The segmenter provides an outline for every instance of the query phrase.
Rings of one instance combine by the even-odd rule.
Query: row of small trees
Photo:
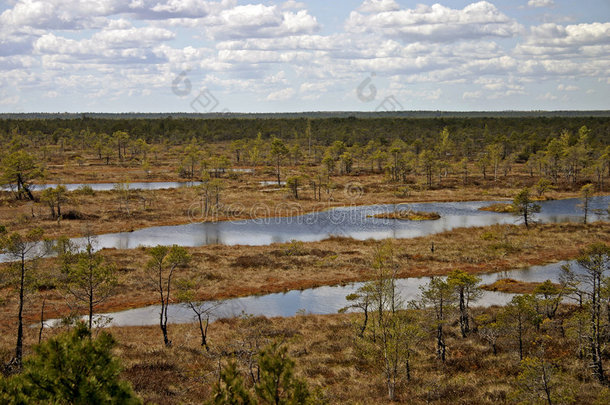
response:
[[[516,163],[524,163],[530,175],[548,179],[555,185],[574,186],[584,179],[594,181],[599,190],[604,190],[605,178],[610,177],[610,146],[594,148],[589,138],[590,130],[583,125],[576,135],[566,131],[551,139],[542,147],[527,153],[516,151],[505,142],[500,139],[478,150],[460,148],[461,139],[454,139],[447,128],[443,129],[435,140],[425,147],[419,142],[408,143],[399,138],[388,144],[379,141],[371,140],[364,144],[336,141],[329,146],[305,144],[302,138],[289,141],[275,137],[263,139],[261,133],[254,139],[233,141],[227,150],[234,157],[210,149],[207,145],[201,146],[195,137],[179,151],[179,174],[190,179],[198,179],[203,171],[218,177],[234,164],[255,166],[266,164],[274,166],[278,187],[281,183],[281,169],[282,165],[299,166],[319,166],[328,178],[336,174],[351,174],[357,166],[359,171],[386,172],[389,181],[407,183],[413,177],[421,176],[423,182],[429,187],[433,186],[437,177],[438,186],[451,173],[461,176],[464,183],[468,183],[474,165],[484,178],[493,172],[493,180],[497,181],[502,173],[506,177]],[[44,172],[40,160],[23,147],[23,142],[14,141],[2,156],[0,183],[13,187],[17,199],[34,198],[30,190],[31,182],[42,177]],[[167,150],[170,145],[158,145],[154,148],[141,138],[133,140],[126,131],[116,131],[113,135],[94,142],[95,156],[109,164],[110,155],[102,153],[103,145],[115,144],[112,148],[117,151],[117,161],[123,161],[128,154],[128,144],[131,159],[138,159],[145,171],[150,172],[149,154],[153,151],[156,157],[162,150]]]

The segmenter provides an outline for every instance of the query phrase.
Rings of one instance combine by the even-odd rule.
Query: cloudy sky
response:
[[[259,112],[341,110],[509,110],[610,109],[610,0],[494,0],[485,1],[439,0],[322,0],[302,1],[228,0],[4,0],[0,2],[0,112],[174,112]]]

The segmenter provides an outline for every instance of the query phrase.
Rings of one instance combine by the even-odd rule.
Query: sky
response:
[[[483,1],[441,0],[318,0],[308,1],[220,0],[1,0],[0,5],[0,112],[261,112],[441,110],[459,111],[542,110],[610,110],[610,0],[511,0]]]

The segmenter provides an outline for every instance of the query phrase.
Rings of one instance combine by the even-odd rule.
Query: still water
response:
[[[516,216],[477,210],[494,202],[447,202],[343,207],[303,214],[297,205],[288,205],[271,213],[265,206],[255,207],[251,214],[259,214],[265,212],[272,215],[293,215],[282,217],[276,216],[258,219],[212,222],[197,222],[184,225],[151,227],[134,231],[99,235],[97,239],[97,248],[131,249],[140,246],[170,245],[174,244],[191,247],[213,244],[238,245],[263,245],[294,240],[306,242],[319,241],[332,236],[350,237],[358,240],[394,238],[410,238],[438,233],[458,228],[520,223]],[[534,216],[536,220],[544,223],[575,221],[582,221],[582,212],[579,199],[566,199],[541,202],[542,212]],[[441,219],[433,221],[406,221],[371,218],[370,216],[384,212],[390,212],[397,209],[412,209],[418,211],[430,211],[440,213]],[[590,222],[608,217],[602,211],[607,210],[610,200],[610,195],[592,198],[591,206],[597,213],[590,214]]]
[[[151,190],[172,189],[192,186],[202,184],[199,182],[129,182],[128,185],[131,190]],[[68,184],[62,184],[66,187],[67,191],[74,191],[84,186],[91,187],[92,190],[97,191],[108,191],[113,190],[117,183],[72,183]],[[43,184],[33,185],[29,188],[33,191],[39,191],[55,187],[59,184],[52,184]],[[0,189],[3,191],[11,191],[10,187],[4,186]]]
[[[294,290],[284,293],[278,293],[230,299],[218,302],[209,302],[210,306],[219,305],[212,313],[211,319],[238,316],[242,314],[261,315],[268,317],[280,316],[285,317],[293,316],[298,313],[325,314],[335,314],[342,308],[348,305],[345,297],[360,288],[364,283],[353,283],[343,286],[330,286],[301,290]],[[529,268],[480,275],[483,284],[490,284],[501,278],[511,278],[522,281],[535,282],[541,282],[548,279],[558,283],[562,265],[570,263],[575,271],[579,272],[579,266],[573,262],[559,262],[543,266],[533,266]],[[158,324],[160,306],[149,306],[120,312],[105,314],[110,319],[110,325],[119,326],[141,326]],[[420,298],[420,287],[431,281],[429,277],[397,279],[397,289],[402,300],[406,302]],[[179,304],[171,304],[168,310],[168,318],[170,323],[190,323],[196,320],[191,309]],[[485,291],[481,299],[471,305],[475,306],[504,305],[512,299],[513,294]]]

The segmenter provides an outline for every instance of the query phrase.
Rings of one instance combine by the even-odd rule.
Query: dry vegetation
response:
[[[374,279],[375,274],[371,267],[371,257],[379,242],[373,240],[359,241],[352,239],[335,237],[323,241],[308,243],[296,242],[263,246],[249,246],[247,250],[240,246],[211,245],[187,249],[193,258],[188,268],[179,271],[175,277],[197,280],[197,298],[204,300],[227,298],[309,288],[325,285],[334,285]],[[447,274],[456,268],[472,273],[497,272],[575,258],[582,247],[595,242],[610,243],[610,225],[606,221],[587,225],[578,224],[540,224],[528,230],[521,226],[504,225],[476,228],[464,228],[429,236],[410,239],[399,239],[391,241],[400,264],[397,277],[414,277]],[[100,311],[112,311],[143,306],[156,303],[157,297],[149,275],[144,270],[147,256],[145,247],[131,250],[106,249],[101,253],[118,266],[120,284],[116,295],[100,307]],[[30,321],[38,320],[42,296],[46,298],[46,317],[64,316],[69,312],[63,292],[57,287],[58,266],[55,259],[43,259],[38,267],[46,282],[41,294],[34,294],[25,314]],[[6,297],[5,310],[1,316],[3,334],[12,330],[17,296],[8,288],[2,294]]]
[[[513,205],[509,203],[497,203],[491,205],[479,208],[480,211],[486,211],[500,213],[514,213],[515,209]]]
[[[120,344],[116,352],[123,362],[125,377],[148,403],[170,404],[199,403],[210,396],[211,388],[218,378],[218,368],[233,354],[244,353],[244,348],[276,339],[285,341],[301,375],[331,403],[386,403],[387,397],[381,374],[354,349],[355,326],[360,314],[324,316],[311,315],[288,318],[221,319],[210,326],[211,352],[201,349],[196,325],[170,325],[173,348],[164,347],[158,327],[110,328]],[[372,280],[375,276],[370,263],[378,241],[334,237],[323,241],[308,243],[295,242],[252,247],[213,245],[187,249],[193,260],[175,276],[197,281],[196,299],[218,299]],[[317,200],[305,182],[296,201],[287,189],[261,185],[260,181],[274,179],[274,168],[257,166],[252,173],[224,174],[220,208],[214,214],[214,220],[293,215],[340,206],[440,201],[509,200],[522,188],[536,183],[523,165],[516,165],[496,182],[477,173],[473,164],[466,185],[459,174],[451,174],[438,185],[427,187],[419,177],[412,176],[407,184],[391,183],[384,174],[369,173],[356,165],[351,176],[330,176],[330,185]],[[602,222],[591,224],[540,224],[528,229],[513,225],[465,228],[419,238],[390,240],[399,261],[398,277],[445,275],[456,268],[471,273],[496,272],[576,258],[581,248],[595,242],[610,243],[610,223]],[[125,231],[160,225],[172,225],[204,220],[196,214],[201,198],[195,188],[130,192],[128,213],[119,206],[121,197],[117,191],[71,192],[63,209],[67,217],[60,221],[53,220],[43,202],[15,201],[8,192],[0,192],[0,222],[11,231],[24,231],[40,225],[48,238]],[[434,403],[508,403],[520,362],[510,341],[500,341],[498,356],[494,356],[488,344],[475,334],[462,340],[455,322],[451,323],[448,335],[449,359],[444,365],[434,358],[433,338],[421,343],[417,351],[412,382],[399,387],[399,401],[415,404]],[[135,163],[105,165],[93,156],[86,156],[75,165],[69,156],[54,157],[46,167],[46,183],[149,181],[180,181],[176,169],[181,157],[179,148],[168,148],[153,158],[150,174]],[[114,296],[97,309],[103,312],[144,306],[158,302],[146,268],[146,248],[127,250],[106,249],[101,254],[117,265],[120,283]],[[46,318],[65,316],[72,311],[57,280],[60,276],[57,261],[51,258],[38,262],[38,278],[45,281],[27,302],[25,316],[29,323],[37,322],[44,298]],[[575,403],[604,403],[610,393],[596,384],[574,355],[566,338],[558,338],[554,349],[564,371]],[[0,316],[0,361],[5,363],[12,357],[17,299],[14,289],[7,287],[1,291],[3,310]],[[539,284],[500,280],[486,289],[510,292],[530,292]],[[547,198],[577,197],[580,184],[549,192]],[[25,330],[26,353],[38,339],[37,327]],[[497,204],[482,209],[498,212],[511,212],[509,204]],[[302,168],[284,167],[282,178],[298,172]],[[385,214],[384,218],[404,219],[401,212]],[[227,144],[219,144],[215,152],[226,153]],[[414,215],[409,220],[435,219]],[[46,337],[60,330],[45,330]],[[492,315],[496,308],[484,310]],[[267,211],[253,208],[267,206]]]
[[[109,328],[120,344],[114,353],[121,359],[124,370],[123,374],[146,403],[169,404],[197,404],[210,397],[212,387],[218,378],[218,365],[224,365],[230,359],[237,360],[248,384],[247,349],[252,345],[264,346],[265,342],[280,340],[289,347],[289,354],[296,362],[298,375],[305,377],[311,389],[322,392],[322,397],[330,403],[361,404],[388,403],[382,374],[374,364],[364,359],[355,347],[356,337],[356,323],[362,322],[359,314],[325,316],[311,315],[281,318],[222,319],[210,325],[211,350],[207,352],[199,346],[197,325],[171,325],[170,332],[175,345],[167,349],[163,344],[158,327],[137,327]],[[507,404],[514,389],[516,377],[519,371],[519,357],[511,340],[504,338],[498,342],[498,353],[495,357],[489,344],[475,333],[465,340],[459,336],[459,326],[453,322],[448,329],[447,340],[449,355],[445,365],[435,358],[433,338],[421,342],[413,360],[412,380],[398,387],[398,400],[403,403],[416,404]],[[552,352],[566,376],[562,377],[560,389],[568,390],[576,404],[602,404],[609,397],[608,389],[597,384],[573,353],[575,349],[566,338],[558,340]],[[549,333],[558,334],[558,328],[568,309],[564,308],[552,325],[547,325]],[[13,343],[3,334],[2,348]],[[496,309],[491,307],[483,312],[492,316]],[[58,332],[47,330],[44,337]],[[477,310],[474,315],[479,316],[484,310]],[[33,335],[36,331],[31,329],[28,334]]]
[[[299,200],[295,200],[285,187],[263,186],[259,182],[275,180],[275,168],[266,166],[251,167],[253,173],[234,172],[222,175],[223,186],[219,209],[208,217],[202,217],[198,210],[201,204],[200,194],[192,187],[167,190],[132,190],[129,197],[129,214],[121,205],[121,197],[117,191],[97,191],[91,194],[76,191],[68,193],[68,200],[62,209],[67,214],[62,222],[53,220],[45,203],[38,201],[15,200],[10,192],[0,191],[0,222],[13,231],[24,231],[36,226],[42,227],[47,237],[68,236],[82,236],[87,230],[96,234],[129,231],[157,225],[171,225],[208,220],[245,219],[267,216],[284,216],[349,205],[393,204],[397,203],[487,200],[492,201],[512,199],[522,187],[535,185],[536,178],[530,176],[525,166],[515,164],[509,174],[494,181],[491,177],[483,178],[472,164],[470,178],[466,184],[458,173],[449,174],[431,188],[423,183],[421,176],[411,176],[407,184],[392,183],[385,174],[371,173],[368,166],[355,166],[351,175],[332,175],[329,186],[323,189],[320,198],[315,198],[312,190],[306,182],[300,187]],[[151,160],[151,167],[148,173],[135,161],[106,165],[93,155],[77,154],[82,160],[75,164],[70,152],[53,155],[45,169],[45,178],[36,182],[68,184],[75,183],[149,182],[154,181],[187,181],[178,176],[177,168],[180,164],[182,148],[175,147],[164,150]],[[560,190],[548,192],[547,198],[555,199],[579,196],[579,186],[568,185]],[[282,179],[303,171],[302,167],[289,166],[282,168]],[[213,145],[216,154],[227,154],[228,145],[221,143]],[[307,167],[308,171],[315,172],[317,167]],[[268,207],[261,211],[260,206]]]
[[[541,282],[527,282],[513,279],[509,278],[504,278],[498,280],[493,283],[481,286],[482,289],[490,291],[494,291],[507,293],[522,294],[532,294],[538,285],[544,284]],[[560,288],[560,284],[553,283],[554,287]]]

